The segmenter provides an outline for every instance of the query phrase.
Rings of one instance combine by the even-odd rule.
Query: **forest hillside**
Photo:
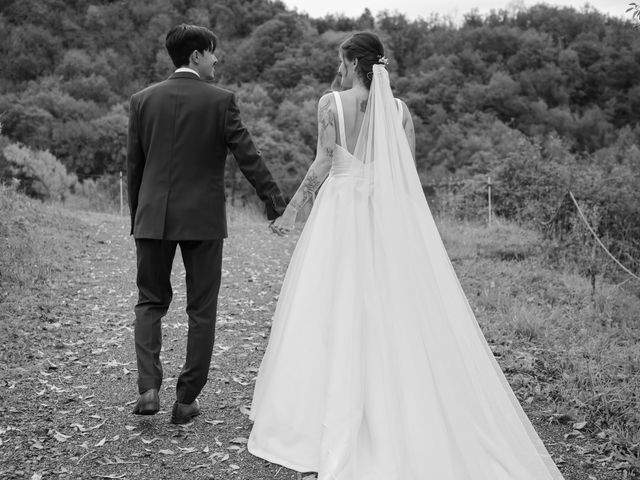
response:
[[[434,211],[469,219],[484,217],[487,207],[487,180],[490,176],[493,214],[542,229],[548,241],[568,245],[576,258],[591,255],[583,247],[590,237],[567,194],[573,191],[592,227],[612,254],[633,271],[640,272],[640,193],[636,187],[640,178],[640,34],[629,21],[604,15],[586,6],[579,10],[541,4],[529,8],[495,11],[487,15],[468,11],[461,26],[437,17],[412,20],[398,13],[364,11],[358,18],[338,17],[312,18],[287,8],[282,2],[266,0],[156,0],[148,2],[116,2],[105,0],[1,0],[0,29],[5,35],[0,45],[0,178],[19,178],[22,191],[39,198],[67,199],[75,193],[94,199],[115,188],[117,175],[125,168],[128,99],[133,92],[167,77],[174,70],[163,45],[168,28],[182,21],[209,26],[219,37],[217,83],[237,93],[244,119],[284,191],[292,195],[315,154],[317,99],[329,88],[338,67],[337,45],[355,30],[374,30],[385,40],[395,94],[409,104],[416,125],[418,170]],[[226,175],[231,203],[253,198],[250,187],[230,160]],[[599,274],[607,270],[598,258],[581,267]]]

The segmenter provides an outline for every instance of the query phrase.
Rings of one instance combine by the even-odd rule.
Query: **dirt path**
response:
[[[296,473],[250,456],[245,447],[250,428],[248,413],[255,375],[266,344],[271,318],[286,266],[298,235],[280,238],[268,234],[265,223],[245,222],[234,224],[224,250],[223,275],[213,363],[209,381],[200,398],[204,414],[188,425],[180,428],[169,423],[176,379],[184,357],[186,329],[184,273],[179,254],[174,264],[174,302],[163,323],[163,361],[165,377],[161,393],[161,413],[152,417],[140,417],[129,414],[137,394],[133,334],[133,307],[136,298],[134,250],[126,219],[110,215],[74,213],[81,223],[68,237],[79,239],[78,248],[68,248],[53,282],[43,285],[26,310],[19,302],[8,303],[13,317],[24,315],[24,321],[38,324],[18,329],[9,341],[0,370],[0,479],[72,478],[251,479],[296,479]],[[572,430],[565,425],[548,423],[549,414],[541,406],[529,405],[529,413],[568,480],[624,478],[596,462],[586,462],[583,453],[595,445],[587,439],[563,437]]]

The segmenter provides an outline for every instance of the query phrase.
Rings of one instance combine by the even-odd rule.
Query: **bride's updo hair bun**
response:
[[[380,59],[384,56],[384,48],[378,36],[370,32],[359,32],[354,34],[344,42],[342,43],[340,47],[345,57],[348,61],[359,60],[356,68],[356,72],[367,88],[370,88],[372,77],[372,73],[373,65],[380,63]]]

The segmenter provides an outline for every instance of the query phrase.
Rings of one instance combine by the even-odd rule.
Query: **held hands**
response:
[[[296,209],[288,205],[282,215],[269,224],[269,228],[271,232],[276,234],[280,236],[287,234],[294,228],[295,224],[295,220],[297,212]]]

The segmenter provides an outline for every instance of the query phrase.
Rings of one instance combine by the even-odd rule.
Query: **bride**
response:
[[[423,194],[413,159],[413,125],[406,105],[392,97],[382,44],[376,35],[367,32],[354,34],[339,49],[343,92],[324,95],[318,105],[318,155],[282,217],[272,227],[278,233],[292,229],[298,208],[319,193],[290,262],[273,321],[269,343],[257,379],[250,417],[254,422],[248,445],[251,454],[301,472],[318,472],[318,480],[554,480],[563,479],[511,390],[481,332],[452,267]]]

